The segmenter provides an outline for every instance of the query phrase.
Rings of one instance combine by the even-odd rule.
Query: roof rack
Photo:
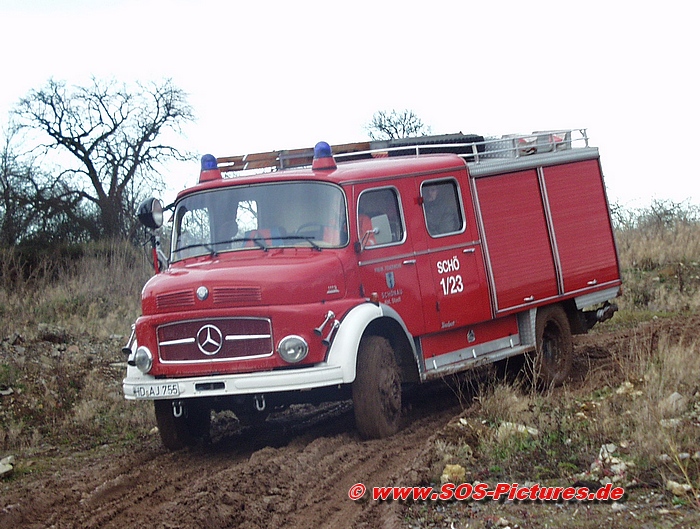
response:
[[[340,162],[375,158],[439,153],[455,153],[468,161],[478,163],[484,160],[496,158],[516,158],[589,146],[589,140],[586,129],[564,129],[562,130],[538,131],[527,134],[511,134],[498,137],[486,137],[470,134],[454,134],[341,144],[332,146],[333,155]],[[217,158],[218,166],[222,172],[255,171],[266,170],[271,171],[289,168],[311,166],[313,159],[313,148],[273,151],[228,157]]]

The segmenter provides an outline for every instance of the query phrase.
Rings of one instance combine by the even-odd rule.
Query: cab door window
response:
[[[379,189],[364,191],[360,196],[358,204],[358,232],[360,240],[363,240],[366,247],[390,245],[403,242],[405,232],[401,214],[400,202],[395,188],[383,188]]]
[[[438,237],[463,231],[464,227],[464,218],[459,197],[457,182],[451,179],[438,181],[424,182],[421,187],[421,194],[426,225],[429,234],[433,237]]]

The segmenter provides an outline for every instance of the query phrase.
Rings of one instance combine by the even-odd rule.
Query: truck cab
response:
[[[398,431],[404,387],[520,354],[535,354],[536,378],[543,385],[563,383],[572,362],[571,336],[612,315],[621,283],[617,257],[597,149],[589,147],[585,131],[579,131],[583,147],[572,148],[571,130],[487,139],[467,134],[337,146],[319,143],[314,150],[283,151],[219,159],[204,157],[199,183],[179,193],[172,208],[172,234],[168,264],[145,285],[142,294],[142,312],[127,348],[128,366],[123,385],[126,399],[153,399],[162,440],[172,450],[197,442],[208,433],[211,410],[230,409],[243,421],[263,420],[269,412],[293,403],[352,398],[358,431],[365,438],[385,437]],[[146,226],[155,233],[160,216],[152,198],[141,207]]]

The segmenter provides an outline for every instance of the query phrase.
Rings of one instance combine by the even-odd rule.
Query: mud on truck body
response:
[[[398,431],[403,388],[522,354],[531,358],[531,371],[541,385],[563,383],[572,365],[572,336],[613,315],[622,280],[597,148],[590,147],[585,130],[565,130],[488,138],[462,134],[329,146],[225,158],[203,157],[199,183],[179,193],[172,207],[170,256],[154,260],[158,272],[142,291],[142,309],[127,347],[128,365],[123,387],[126,399],[153,399],[161,438],[171,450],[195,443],[208,434],[212,410],[232,410],[242,422],[265,418],[270,411],[292,404],[352,398],[358,432],[365,438],[382,438]],[[154,240],[154,253],[159,253],[155,233],[163,218],[161,202],[151,198],[140,205],[139,216]]]

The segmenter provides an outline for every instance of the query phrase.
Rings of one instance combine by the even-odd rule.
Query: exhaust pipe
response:
[[[585,321],[585,331],[589,330],[594,327],[595,324],[606,321],[612,318],[615,312],[618,311],[618,306],[614,303],[606,302],[604,306],[594,311],[588,311],[581,313]]]
[[[608,320],[612,318],[615,312],[618,311],[618,306],[614,303],[606,302],[605,306],[601,308],[596,311],[596,322],[603,322]]]

